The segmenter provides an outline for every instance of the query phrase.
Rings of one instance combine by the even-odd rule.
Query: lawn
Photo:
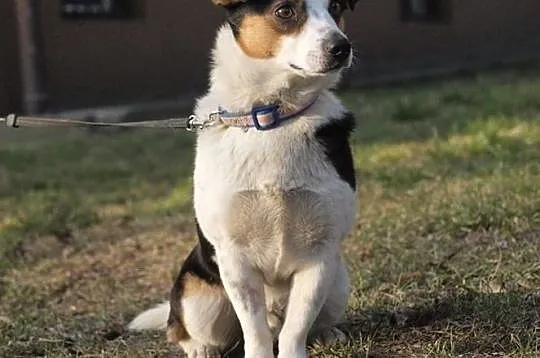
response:
[[[359,116],[353,141],[359,186],[359,211],[357,225],[344,245],[354,287],[344,328],[351,338],[345,345],[311,348],[314,357],[540,357],[540,71],[536,67],[398,87],[344,91],[342,98]],[[89,133],[80,130],[10,131],[0,130],[0,357],[168,357],[178,355],[178,349],[166,343],[162,332],[124,333],[121,327],[139,311],[165,299],[179,265],[194,242],[191,209],[191,178],[194,137],[187,133],[159,131],[104,131]]]

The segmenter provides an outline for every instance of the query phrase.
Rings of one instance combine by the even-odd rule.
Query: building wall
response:
[[[18,51],[16,39],[16,22],[13,10],[13,1],[0,1],[0,24],[1,28],[0,33],[0,115],[13,111],[17,111],[21,108],[20,89],[18,75]]]
[[[75,106],[161,98],[193,92],[201,92],[205,87],[208,68],[209,47],[222,14],[213,7],[210,1],[139,0],[143,7],[141,16],[134,19],[122,20],[65,20],[60,15],[60,1],[42,0],[43,31],[45,42],[45,55],[47,66],[47,86],[52,106]]]
[[[142,16],[129,20],[68,20],[60,17],[60,0],[39,0],[45,51],[46,87],[52,108],[89,106],[141,100],[148,100],[201,93],[206,88],[209,54],[215,32],[223,18],[223,12],[208,0],[187,1],[169,0],[136,0],[142,5]],[[356,12],[347,16],[347,27],[359,54],[358,69],[363,77],[383,73],[398,73],[409,69],[485,60],[496,60],[499,56],[540,49],[540,0],[450,0],[452,5],[451,21],[445,24],[405,23],[401,22],[400,0],[360,0]],[[3,29],[0,33],[0,75],[3,83],[8,83],[8,91],[0,85],[0,107],[17,103],[16,68],[12,55],[15,35]],[[0,1],[0,19],[3,28],[13,22],[13,17],[8,15],[11,1]]]
[[[366,74],[384,72],[398,72],[410,68],[440,66],[471,61],[495,61],[497,56],[506,56],[534,50],[540,52],[540,1],[524,0],[476,0],[472,1],[452,0],[450,20],[448,23],[402,23],[399,0],[362,0],[358,6],[359,13],[351,15],[348,24],[350,34],[355,41],[360,53],[361,68]]]

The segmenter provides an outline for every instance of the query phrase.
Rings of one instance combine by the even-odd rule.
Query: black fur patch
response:
[[[185,273],[189,272],[201,278],[210,284],[221,284],[221,279],[219,273],[219,269],[216,262],[212,258],[215,254],[215,250],[212,244],[205,237],[198,222],[196,220],[196,229],[199,240],[199,244],[194,250],[196,254],[193,260],[186,260],[182,268]]]
[[[195,248],[193,249],[184,262],[176,279],[170,294],[170,300],[171,308],[168,323],[171,326],[175,321],[179,321],[181,309],[180,304],[184,288],[184,276],[189,273],[201,279],[211,285],[222,285],[218,267],[211,257],[215,255],[215,250],[211,243],[205,237],[197,221],[196,226],[199,242]]]
[[[351,11],[355,9],[356,3],[360,0],[347,0],[347,3]]]
[[[349,141],[351,134],[355,126],[354,114],[348,112],[341,118],[330,121],[329,123],[317,129],[315,136],[321,145],[325,148],[325,152],[328,158],[336,170],[341,179],[348,183],[354,191],[356,188],[356,182],[354,164]]]

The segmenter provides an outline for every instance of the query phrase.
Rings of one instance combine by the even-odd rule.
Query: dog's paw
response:
[[[324,329],[318,330],[314,335],[312,341],[312,345],[317,346],[324,346],[347,341],[347,337],[345,333],[335,327],[330,327]]]
[[[185,354],[186,352],[188,358],[220,358],[222,357],[220,351],[215,348],[202,346],[203,347],[199,347],[185,351]]]

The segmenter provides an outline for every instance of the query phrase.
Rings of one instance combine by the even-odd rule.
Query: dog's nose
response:
[[[342,63],[347,60],[351,52],[351,44],[348,39],[342,36],[337,36],[330,41],[327,47],[327,51],[337,62]]]

